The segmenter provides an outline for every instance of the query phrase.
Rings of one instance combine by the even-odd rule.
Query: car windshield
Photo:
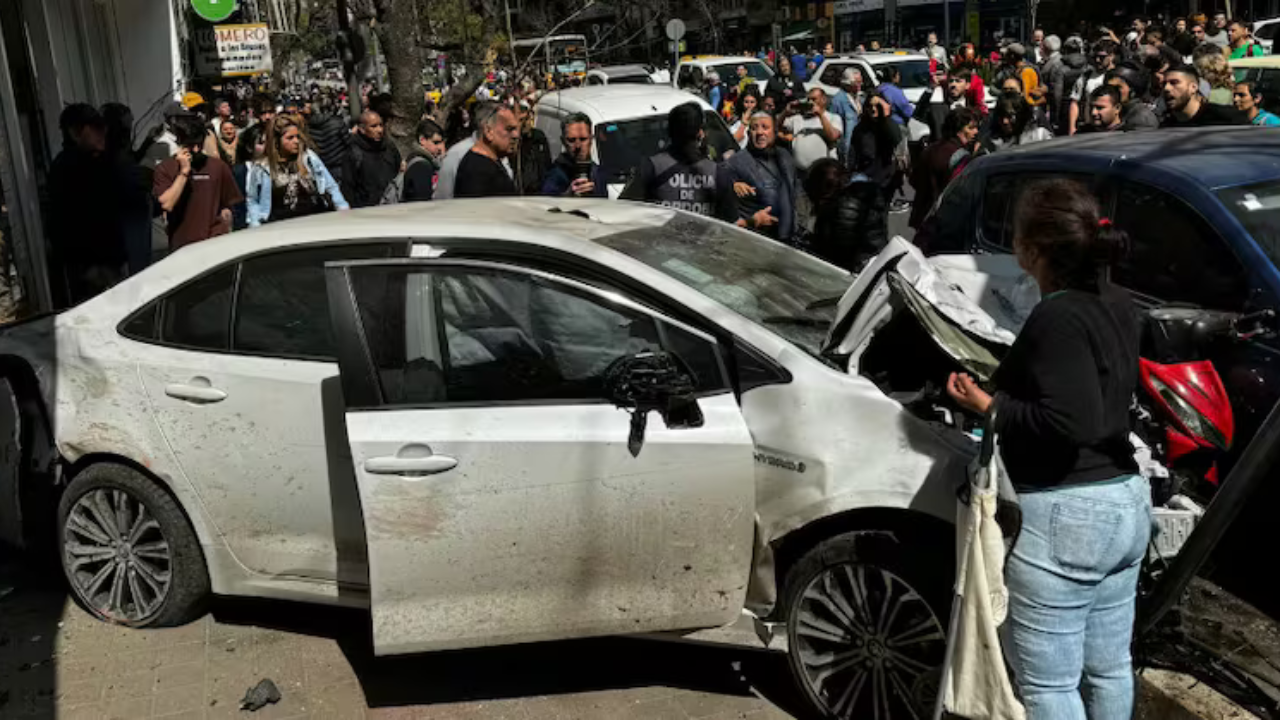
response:
[[[774,74],[765,64],[757,60],[745,60],[741,62],[737,62],[721,64],[709,67],[708,70],[715,70],[724,82],[735,82],[737,77],[737,67],[742,66],[746,68],[749,77],[758,81],[767,81]]]
[[[1280,179],[1262,183],[1229,188],[1216,191],[1220,200],[1244,227],[1275,266],[1280,267]]]
[[[1255,38],[1262,40],[1274,40],[1277,33],[1280,29],[1280,23],[1271,23],[1260,28],[1253,33]]]
[[[882,81],[887,80],[890,75],[890,68],[897,68],[901,73],[901,82],[899,86],[903,89],[928,88],[930,81],[929,60],[905,60],[891,62],[877,63],[872,67]]]
[[[667,114],[658,115],[597,124],[595,131],[597,155],[600,165],[612,183],[624,182],[645,158],[666,150],[669,143],[667,128]],[[714,112],[705,111],[705,130],[711,159],[720,160],[739,148],[722,121]]]
[[[682,213],[676,213],[661,226],[633,230],[597,238],[596,242],[643,262],[743,316],[777,333],[817,358],[830,325],[834,319],[836,302],[853,282],[853,275],[773,240],[730,225]]]

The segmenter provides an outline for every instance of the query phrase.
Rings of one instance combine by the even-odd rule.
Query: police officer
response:
[[[707,157],[703,149],[704,133],[704,111],[697,103],[691,102],[674,107],[668,114],[668,130],[670,142],[667,150],[645,159],[640,165],[638,174],[634,176],[621,193],[620,199],[643,201],[685,210],[707,216],[715,216],[719,198],[716,189],[717,164]]]

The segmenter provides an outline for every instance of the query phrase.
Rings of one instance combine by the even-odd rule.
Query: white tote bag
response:
[[[946,657],[935,718],[942,718],[942,711],[973,720],[1026,720],[1025,710],[1015,695],[1006,666],[997,630],[1007,617],[1008,595],[1003,576],[1006,553],[1005,537],[996,517],[1000,501],[1016,502],[1016,496],[1004,473],[994,433],[989,421],[981,453],[970,467],[967,504],[962,497],[958,504],[957,533],[957,575]]]

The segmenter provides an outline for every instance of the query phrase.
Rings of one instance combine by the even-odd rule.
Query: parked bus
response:
[[[585,35],[579,34],[564,34],[544,37],[520,39],[514,41],[517,68],[527,62],[529,66],[549,76],[556,75],[584,77],[588,66],[588,47]]]

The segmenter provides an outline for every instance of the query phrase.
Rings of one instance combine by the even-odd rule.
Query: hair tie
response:
[[[1098,228],[1106,228],[1112,226],[1112,221],[1108,218],[1104,217],[1099,219],[1098,224]]]

